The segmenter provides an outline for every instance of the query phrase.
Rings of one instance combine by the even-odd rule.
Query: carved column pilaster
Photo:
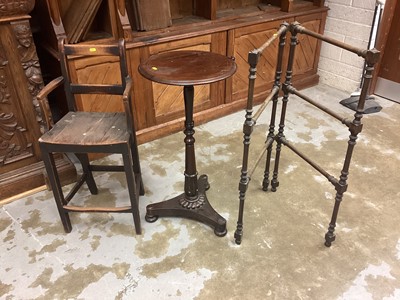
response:
[[[36,97],[39,92],[44,86],[42,75],[38,58],[35,45],[33,41],[30,25],[28,19],[23,21],[13,22],[11,24],[18,42],[18,46],[17,47],[20,58],[21,65],[25,73],[27,80],[28,89],[32,97],[32,104],[36,114],[37,120],[39,124],[41,133],[44,133],[46,125],[40,110],[39,104]],[[47,115],[51,116],[51,112]]]
[[[39,108],[36,96],[43,87],[43,80],[29,21],[29,15],[35,4],[35,0],[0,0],[0,201],[21,193],[45,185],[45,172],[38,143],[38,139],[45,128],[45,124]],[[61,156],[55,160],[63,183],[69,183],[76,179],[76,170],[69,160]]]

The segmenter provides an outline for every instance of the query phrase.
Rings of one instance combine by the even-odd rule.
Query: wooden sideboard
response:
[[[4,199],[41,186],[45,184],[45,173],[37,141],[44,129],[45,125],[35,96],[43,86],[43,80],[29,21],[30,17],[28,14],[33,8],[35,1],[18,1],[2,1],[0,8],[0,143],[0,201]],[[72,164],[66,159],[59,157],[56,163],[62,174],[63,178],[70,181],[76,177],[76,171]]]
[[[174,50],[188,49],[210,51],[235,58],[238,66],[238,71],[232,78],[206,86],[195,86],[195,120],[197,124],[220,117],[244,108],[247,95],[248,68],[247,55],[250,50],[261,45],[284,22],[300,21],[305,27],[323,33],[327,11],[323,0],[177,0],[79,0],[20,0],[5,0],[0,8],[0,200],[44,185],[46,180],[37,141],[45,127],[35,96],[43,86],[42,70],[51,78],[59,76],[57,54],[57,38],[64,37],[80,43],[108,43],[124,36],[127,41],[130,74],[133,79],[134,113],[139,142],[143,143],[183,129],[184,109],[182,92],[180,88],[150,82],[139,75],[137,68],[141,61],[153,54]],[[293,80],[297,86],[305,87],[318,83],[317,70],[320,46],[317,42],[302,36],[297,52]],[[116,62],[106,58],[95,59],[78,56],[72,63],[72,76],[78,81],[88,79],[96,83],[115,81],[119,74]],[[276,45],[272,45],[264,54],[259,65],[255,101],[261,101],[271,87],[276,59]],[[110,98],[107,105],[98,106],[97,96],[89,96],[78,100],[79,110],[100,111],[122,108]],[[67,158],[59,157],[56,161],[65,182],[74,181],[77,172]],[[35,5],[33,15],[40,27],[36,47],[32,37],[29,14]],[[66,113],[62,89],[52,101],[53,106],[62,114]],[[40,65],[36,50],[38,46],[41,51]],[[87,22],[81,23],[83,18],[88,18]]]
[[[139,63],[153,54],[166,51],[187,49],[210,51],[234,57],[238,65],[238,70],[234,77],[210,86],[196,86],[195,119],[196,124],[220,117],[244,108],[247,95],[248,70],[247,55],[250,50],[261,45],[268,37],[272,35],[283,21],[290,22],[299,21],[307,28],[323,33],[327,11],[323,0],[229,0],[145,0],[102,0],[99,6],[86,14],[93,14],[90,25],[83,29],[87,34],[80,40],[74,39],[74,42],[91,43],[106,43],[119,37],[126,37],[127,41],[130,74],[133,79],[134,115],[140,144],[183,129],[184,108],[182,90],[176,87],[153,83],[140,76],[137,70]],[[71,11],[77,10],[72,0],[38,0],[36,13],[42,23],[40,45],[48,54],[46,59],[57,56],[56,37],[68,37],[73,27],[70,20]],[[306,37],[301,37],[297,52],[294,73],[294,81],[299,88],[313,85],[318,82],[317,70],[320,47],[320,43]],[[89,78],[93,81],[105,83],[118,77],[117,64],[107,58],[97,60],[78,56],[73,63],[73,75],[77,81]],[[256,103],[262,100],[272,85],[276,56],[276,45],[272,45],[265,53],[259,66],[256,88]],[[114,109],[116,104],[110,99],[107,105],[99,107],[95,95],[79,99],[79,109],[91,111]],[[45,64],[55,66],[57,62]],[[50,72],[56,70],[54,66]]]

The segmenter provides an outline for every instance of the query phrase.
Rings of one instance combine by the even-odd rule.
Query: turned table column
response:
[[[183,86],[185,109],[185,127],[184,131],[185,137],[185,175],[184,193],[169,200],[153,204],[147,205],[146,221],[151,222],[157,221],[158,217],[169,216],[183,217],[200,221],[214,228],[214,233],[218,236],[224,236],[226,233],[226,220],[214,210],[207,199],[206,192],[210,187],[207,175],[197,176],[195,153],[194,124],[193,117],[194,85],[208,84],[226,79],[234,74],[236,70],[236,64],[232,59],[222,55],[210,52],[196,51],[172,51],[152,56],[139,66],[139,72],[146,78],[155,82],[173,85]]]

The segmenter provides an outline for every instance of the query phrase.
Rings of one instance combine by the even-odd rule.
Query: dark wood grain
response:
[[[126,143],[128,136],[125,115],[124,113],[110,113],[88,112],[69,112],[58,122],[57,122],[49,133],[40,138],[40,141],[46,143],[50,142],[56,144],[71,144],[84,145],[109,144]]]
[[[155,54],[175,50],[198,50],[212,52],[235,58],[238,66],[236,74],[230,78],[210,85],[205,88],[195,87],[196,94],[194,106],[195,118],[202,122],[231,113],[244,107],[247,93],[246,89],[248,68],[243,61],[251,47],[241,41],[254,43],[255,48],[259,46],[260,38],[265,32],[276,29],[284,21],[291,22],[297,20],[308,27],[308,22],[318,24],[322,34],[327,8],[323,6],[323,1],[294,1],[294,8],[290,13],[281,11],[281,1],[276,1],[277,5],[267,5],[272,1],[262,0],[203,0],[192,1],[178,0],[170,0],[169,4],[173,22],[172,26],[149,31],[131,31],[127,40],[129,74],[133,81],[133,100],[136,124],[141,141],[147,141],[164,136],[182,128],[181,121],[184,114],[183,101],[176,101],[176,87],[152,82],[142,77],[137,70],[140,63]],[[80,82],[89,77],[92,82],[109,83],[99,79],[104,74],[106,79],[118,77],[118,63],[104,58],[84,55],[76,57],[71,63],[72,76]],[[302,64],[306,69],[297,68],[293,80],[297,86],[303,88],[316,84],[318,80],[317,68],[319,49],[318,43],[315,49],[307,49],[314,58],[307,64]],[[273,75],[270,70],[275,60],[274,52],[270,51],[261,59],[268,59],[273,55],[273,60],[259,65],[260,71],[269,77],[257,78],[254,103],[260,103],[269,91],[264,83],[272,83]],[[83,95],[77,100],[78,109],[86,111],[103,111],[117,108],[118,101],[98,101],[98,95]],[[101,23],[118,22],[118,16],[112,17],[111,9],[113,1],[109,0],[109,4],[100,8],[95,24]],[[216,11],[216,20],[210,20],[200,13],[201,8],[211,7],[210,15]],[[69,6],[63,4],[73,0],[64,0],[59,3],[62,17]],[[95,42],[101,44],[107,44],[111,40],[105,38]],[[168,94],[162,100],[157,97],[164,91]],[[125,10],[123,5],[119,5],[121,13]],[[103,9],[110,6],[110,13]],[[56,11],[58,7],[49,7]],[[38,4],[45,0],[37,0]],[[48,30],[53,27],[49,23]],[[130,0],[131,4],[136,1]]]

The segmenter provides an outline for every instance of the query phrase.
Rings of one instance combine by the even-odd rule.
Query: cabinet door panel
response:
[[[295,61],[293,69],[293,75],[300,75],[309,72],[314,71],[316,66],[316,54],[318,47],[318,40],[314,38],[307,35],[301,34],[297,36],[299,43],[296,48]],[[320,20],[313,20],[301,24],[303,26],[312,31],[319,32]]]
[[[153,84],[153,98],[157,122],[158,124],[175,118],[178,116],[183,116],[184,112],[183,89],[181,86],[176,86],[154,83]],[[197,111],[206,109],[210,107],[210,85],[202,85],[198,86],[195,86],[194,105],[194,110]],[[180,49],[178,50],[189,50],[210,51],[210,45],[199,45]]]
[[[45,181],[44,176],[45,172],[41,157],[38,140],[45,128],[45,124],[36,97],[38,93],[43,87],[43,80],[38,58],[29,23],[29,16],[23,16],[17,15],[16,17],[4,18],[0,24],[0,155],[0,200],[2,200],[44,185]],[[77,177],[74,167],[61,157],[57,156],[55,162],[60,174],[60,181],[69,183]],[[21,10],[26,6],[21,5]]]
[[[0,34],[1,38],[0,43],[0,165],[1,173],[27,166],[40,160],[40,155],[37,140],[40,136],[40,128],[42,120],[35,97],[38,92],[43,86],[43,82],[35,47],[31,35],[28,21],[21,21],[11,24],[0,24]]]
[[[275,33],[281,22],[272,22],[250,27],[242,28],[235,31],[234,54],[238,66],[238,70],[233,79],[233,100],[236,100],[246,98],[248,87],[248,77],[249,73],[248,52],[260,47]],[[274,79],[277,60],[278,45],[279,41],[275,40],[269,47],[265,49],[260,57],[257,67],[257,78],[255,84],[255,97],[265,95],[271,89]]]
[[[212,41],[212,36],[210,35],[204,35],[198,37],[179,40],[155,45],[149,47],[149,53],[152,55],[168,51],[181,50],[192,47],[196,47],[198,45],[210,45]]]
[[[34,154],[33,146],[36,142],[37,136],[35,136],[29,128],[38,125],[25,117],[21,108],[26,106],[19,102],[18,95],[16,91],[17,87],[13,85],[11,72],[7,66],[0,65],[0,122],[0,163],[1,171],[4,172],[38,161]],[[27,103],[27,107],[31,106],[33,108],[32,103]],[[2,49],[0,45],[0,57],[1,55]],[[0,59],[0,64],[3,62]]]
[[[317,69],[320,55],[321,41],[306,35],[298,34],[299,43],[296,49],[295,61],[293,69],[294,81],[298,83],[299,86],[309,86],[318,82]],[[323,34],[326,16],[326,12],[313,14],[297,17],[296,21],[300,22],[305,27],[310,30]]]
[[[152,86],[152,104],[154,108],[156,123],[161,124],[184,116],[183,88],[179,86],[174,86],[155,83],[153,81]],[[216,34],[205,35],[197,37],[174,41],[166,43],[149,46],[149,55],[170,51],[188,50],[211,51],[226,55],[226,33],[214,33]],[[224,102],[225,93],[220,90],[224,90],[224,82],[205,85],[195,86],[194,113],[211,108],[219,104]]]

